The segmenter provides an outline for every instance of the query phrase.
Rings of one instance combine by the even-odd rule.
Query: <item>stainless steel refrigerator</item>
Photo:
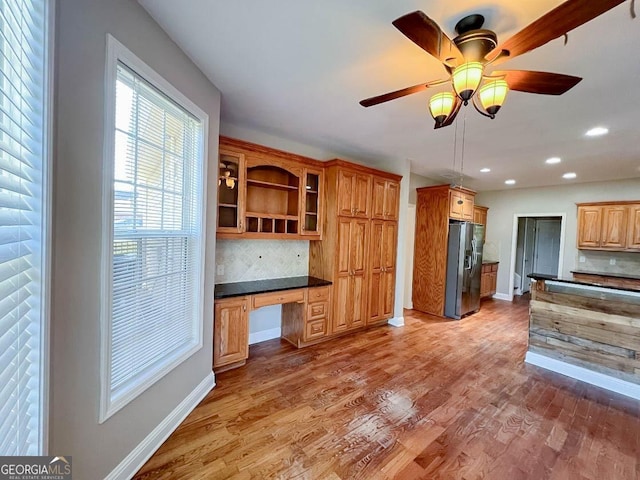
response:
[[[468,222],[457,222],[451,221],[449,227],[446,283],[445,298],[445,316],[458,319],[472,312],[479,311],[482,262],[482,251],[484,240],[484,226]]]

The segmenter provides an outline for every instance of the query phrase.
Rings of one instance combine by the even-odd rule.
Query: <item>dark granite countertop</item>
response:
[[[310,276],[301,276],[297,277],[292,277],[242,282],[216,284],[214,290],[214,299],[219,299],[231,297],[249,295],[293,289],[331,285],[331,281],[326,280]]]
[[[500,261],[484,260],[483,259],[482,264],[485,265],[498,264],[499,262]]]
[[[591,282],[576,280],[572,278],[568,278],[560,277],[553,275],[539,274],[533,273],[526,276],[535,280],[547,280],[560,282],[570,284],[583,285],[597,287],[606,289],[626,291],[633,292],[637,292],[640,290],[621,287],[617,287],[599,284],[594,282]]]
[[[593,275],[609,277],[625,279],[640,280],[640,275],[623,274],[603,272],[595,272],[589,271],[575,270],[570,272],[576,274],[589,275]]]

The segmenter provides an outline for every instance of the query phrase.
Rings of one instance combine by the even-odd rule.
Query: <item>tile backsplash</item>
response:
[[[216,241],[216,283],[227,283],[308,275],[309,253],[309,241],[301,240],[221,240]],[[219,275],[222,270],[224,274]]]
[[[640,253],[622,252],[610,252],[596,251],[580,250],[576,259],[576,269],[596,273],[610,273],[636,275],[640,275]],[[580,256],[585,257],[585,262],[580,263]],[[611,265],[610,260],[615,258],[615,265]]]

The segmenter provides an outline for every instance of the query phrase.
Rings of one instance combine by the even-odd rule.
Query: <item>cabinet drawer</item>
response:
[[[321,287],[309,288],[308,293],[308,302],[310,303],[318,301],[329,300],[330,286],[324,286],[326,287]]]
[[[254,295],[252,302],[252,308],[255,309],[266,306],[290,303],[300,303],[305,301],[305,289],[297,289],[296,290],[292,290],[269,293]]]
[[[326,319],[322,319],[311,322],[306,323],[305,330],[305,341],[307,341],[315,339],[320,338],[326,335]]]
[[[325,318],[328,316],[328,301],[324,301],[320,302],[308,303],[307,316],[307,322]]]
[[[491,271],[493,272],[497,272],[498,268],[498,264],[496,263],[497,264],[492,264],[491,267]]]

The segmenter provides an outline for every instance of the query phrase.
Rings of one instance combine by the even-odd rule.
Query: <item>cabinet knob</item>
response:
[[[246,303],[244,303],[243,306],[243,311],[247,312],[246,311]]]

